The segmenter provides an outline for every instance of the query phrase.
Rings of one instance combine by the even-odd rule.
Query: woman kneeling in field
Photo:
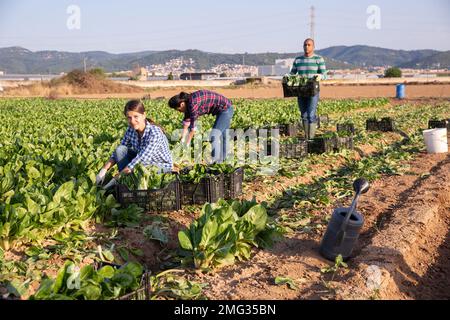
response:
[[[131,100],[125,105],[124,112],[129,125],[121,142],[110,158],[105,164],[96,177],[96,181],[97,185],[103,184],[107,171],[117,163],[120,174],[130,174],[135,166],[139,163],[145,166],[155,166],[160,168],[164,172],[171,172],[173,163],[168,141],[162,129],[151,120],[147,118],[143,103],[139,100]],[[105,187],[106,189],[111,187],[118,182],[113,178]]]

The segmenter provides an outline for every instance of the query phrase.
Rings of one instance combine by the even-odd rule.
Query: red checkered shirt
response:
[[[222,95],[208,90],[201,90],[191,93],[187,106],[187,108],[183,122],[183,124],[190,124],[189,127],[192,131],[195,127],[195,122],[199,116],[206,114],[216,115],[222,112],[227,110],[232,105],[231,101]]]

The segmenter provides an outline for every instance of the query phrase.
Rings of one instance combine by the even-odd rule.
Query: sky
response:
[[[450,50],[450,0],[407,1],[403,0],[364,0],[352,1],[298,0],[256,1],[234,0],[217,1],[207,0],[187,1],[175,0],[155,1],[133,0],[121,1],[109,0],[0,0],[0,47],[20,46],[33,51],[52,50],[77,52],[88,51],[106,51],[112,53],[122,53],[148,50],[195,49],[211,52],[231,53],[290,52],[301,52],[303,40],[310,36],[310,7],[315,7],[315,24],[314,37],[317,49],[340,45],[366,45],[394,49],[412,50],[421,49]]]

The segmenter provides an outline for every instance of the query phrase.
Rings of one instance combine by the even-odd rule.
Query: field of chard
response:
[[[222,200],[212,204],[183,206],[181,211],[149,213],[135,205],[121,207],[114,195],[95,185],[95,176],[120,141],[128,125],[122,111],[126,101],[118,99],[94,100],[0,99],[0,295],[6,299],[117,299],[131,293],[134,299],[228,299],[249,298],[284,299],[321,298],[317,295],[308,294],[306,289],[323,286],[326,297],[338,298],[335,281],[339,281],[339,270],[353,267],[339,261],[333,264],[317,257],[314,270],[301,269],[300,274],[311,274],[308,286],[302,285],[301,275],[289,274],[289,264],[293,256],[302,256],[301,250],[290,256],[286,246],[295,239],[301,239],[315,248],[324,232],[332,209],[339,205],[348,205],[353,194],[352,183],[355,178],[364,177],[377,188],[377,181],[412,174],[414,160],[424,154],[422,131],[427,128],[429,119],[450,119],[450,103],[445,101],[429,103],[392,103],[387,99],[349,100],[326,100],[319,103],[319,115],[328,115],[329,121],[322,124],[317,134],[325,136],[336,129],[336,124],[352,123],[355,127],[354,150],[309,155],[299,159],[281,159],[277,175],[268,177],[261,174],[257,165],[246,166],[243,194],[236,199]],[[295,99],[246,100],[234,99],[235,112],[231,128],[257,128],[297,122],[300,116]],[[167,107],[167,100],[145,100],[147,116],[163,127],[173,148],[179,141],[170,141],[171,133],[181,126],[181,114]],[[366,119],[389,117],[395,120],[397,131],[384,133],[365,130]],[[273,256],[284,268],[251,271],[253,259],[269,264]],[[375,214],[369,220],[361,243],[369,243],[379,220]],[[214,117],[204,117],[200,121],[202,130],[211,129]],[[244,284],[248,277],[259,283],[254,291],[254,283]],[[423,179],[433,174],[428,171],[418,173]],[[234,280],[228,277],[234,272],[243,276]],[[116,173],[115,169],[108,172],[109,178]],[[251,276],[260,272],[264,277]],[[284,258],[276,253],[285,252]]]

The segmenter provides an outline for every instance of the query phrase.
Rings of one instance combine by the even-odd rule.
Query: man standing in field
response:
[[[295,59],[290,73],[308,77],[308,78],[312,78],[314,77],[319,81],[326,78],[326,69],[324,60],[321,56],[314,54],[314,39],[309,38],[304,41],[303,47],[304,51],[304,55],[300,56]],[[298,102],[301,114],[303,126],[305,132],[305,136],[308,140],[314,138],[317,125],[317,107],[319,100],[319,92],[317,95],[310,97],[298,97]]]

